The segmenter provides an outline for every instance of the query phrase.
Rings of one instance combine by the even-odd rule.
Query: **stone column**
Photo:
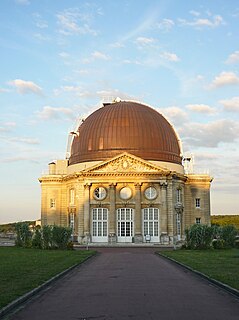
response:
[[[175,201],[174,200],[175,196],[173,193],[173,186],[172,179],[168,179],[167,194],[167,217],[168,231],[168,235],[170,239],[170,242],[173,243],[174,239],[174,205]]]
[[[79,185],[78,190],[78,196],[76,196],[76,199],[78,199],[78,209],[79,207],[78,216],[78,242],[81,243],[82,243],[84,236],[84,192],[85,192],[83,183],[82,181]]]
[[[116,202],[116,197],[115,188],[116,184],[113,183],[109,185],[109,193],[110,205],[108,221],[109,221],[109,226],[108,231],[109,229],[109,235],[108,237],[109,243],[116,243]]]
[[[161,190],[161,195],[162,209],[160,213],[160,235],[161,236],[160,239],[161,243],[166,244],[170,243],[169,242],[168,231],[168,215],[167,196],[167,184],[168,183],[164,182],[160,184]]]
[[[85,187],[84,198],[84,235],[86,239],[84,240],[88,241],[91,239],[89,239],[90,235],[90,184],[87,184],[83,187]]]
[[[142,223],[141,204],[141,183],[136,183],[135,186],[135,215],[134,219],[135,223],[135,235],[134,237],[135,243],[141,243],[143,242],[142,231]]]

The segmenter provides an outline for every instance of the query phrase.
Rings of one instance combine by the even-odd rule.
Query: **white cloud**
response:
[[[64,58],[69,58],[70,56],[68,53],[64,52],[60,52],[59,55],[60,57],[66,59]]]
[[[55,120],[63,118],[66,119],[71,119],[69,120],[75,119],[75,116],[72,109],[61,107],[58,108],[49,106],[44,106],[42,110],[43,111],[40,111],[36,112],[38,118],[42,119],[43,120]]]
[[[12,137],[14,138],[10,138],[9,141],[14,142],[18,142],[28,144],[35,145],[40,143],[38,139],[31,138],[25,137]]]
[[[12,131],[13,128],[16,127],[16,123],[14,122],[4,122],[6,123],[1,123],[0,126],[0,132],[7,132]]]
[[[180,125],[188,121],[188,117],[187,113],[178,107],[174,106],[170,106],[172,107],[162,108],[158,109],[159,112],[163,114],[162,115],[166,117],[169,121],[175,125]]]
[[[34,93],[40,95],[42,95],[42,88],[38,86],[38,85],[31,81],[27,81],[20,79],[14,79],[16,80],[9,81],[8,84],[15,87],[16,88],[18,93],[23,94]]]
[[[162,58],[169,61],[176,62],[180,61],[179,57],[174,53],[167,52],[163,52],[161,55]]]
[[[122,48],[126,46],[122,43],[120,42],[114,42],[116,43],[112,43],[110,46],[114,48]]]
[[[196,18],[192,21],[188,21],[184,19],[178,19],[178,20],[181,25],[190,26],[198,28],[207,27],[214,28],[219,26],[225,24],[224,20],[223,19],[220,15],[214,15],[211,19],[207,18]]]
[[[98,97],[103,100],[112,101],[116,98],[118,97],[123,100],[137,100],[137,98],[133,96],[121,91],[117,89],[110,89],[106,90],[100,90],[96,92]]]
[[[77,34],[81,35],[90,34],[95,36],[99,33],[98,32],[90,27],[91,19],[92,21],[92,16],[88,13],[86,13],[82,12],[82,10],[74,8],[75,9],[67,9],[57,15],[58,23],[60,27],[59,32],[64,35],[70,35]]]
[[[220,100],[219,103],[220,103],[224,106],[224,110],[230,112],[239,112],[239,97],[234,97],[230,99]]]
[[[228,85],[234,85],[239,83],[239,77],[233,72],[224,72],[226,71],[222,72],[217,76],[216,76],[212,82],[209,86],[209,89],[219,88],[220,87]]]
[[[221,143],[232,143],[236,141],[239,137],[239,123],[232,120],[223,119],[219,120],[209,123],[186,123],[178,130],[181,137],[183,141],[190,145],[194,147],[206,147],[210,148],[213,147],[217,147]]]
[[[46,20],[45,21],[39,13],[33,13],[33,19],[34,17],[36,27],[41,28],[39,29],[43,29],[48,28],[48,24]]]
[[[230,54],[227,60],[226,61],[227,64],[234,64],[239,62],[239,51],[235,51],[234,53]]]
[[[157,28],[166,32],[170,31],[173,27],[175,24],[173,20],[169,19],[165,19],[167,18],[164,19],[158,23],[156,25]]]
[[[40,33],[36,33],[32,36],[35,36],[33,37],[41,41],[49,41],[51,39],[48,35],[44,35]]]
[[[189,13],[194,16],[200,16],[200,12],[193,10],[192,9]]]
[[[155,42],[155,39],[151,38],[142,37],[138,37],[135,41],[137,44],[143,46],[151,44]]]
[[[191,111],[204,114],[214,114],[216,111],[216,109],[207,105],[203,104],[188,104],[190,105],[186,105],[186,108]]]
[[[0,93],[3,93],[11,91],[9,90],[4,88],[0,88]]]
[[[109,60],[110,60],[110,57],[107,55],[99,51],[94,51],[91,55],[92,58],[94,59]]]

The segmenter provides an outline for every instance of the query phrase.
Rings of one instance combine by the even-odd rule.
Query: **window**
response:
[[[130,188],[129,187],[125,187],[121,189],[120,192],[120,198],[124,200],[127,200],[131,198],[132,194],[132,192]]]
[[[182,193],[181,189],[177,189],[177,203],[181,203],[182,201]]]
[[[103,187],[99,187],[94,190],[94,195],[95,199],[100,200],[106,199],[105,198],[107,194],[106,189]]]
[[[72,236],[74,233],[75,218],[74,213],[70,213],[69,220],[69,227],[70,227],[72,231]]]
[[[153,187],[148,187],[144,192],[145,197],[149,200],[155,199],[157,196],[157,190]]]
[[[196,208],[200,208],[200,198],[196,198],[196,200],[195,198],[196,202],[195,200]]]
[[[55,208],[56,207],[56,203],[55,199],[50,199],[50,208]]]
[[[75,203],[75,190],[74,189],[70,189],[70,205],[74,205]]]
[[[182,220],[181,214],[177,213],[176,216],[176,227],[177,239],[180,240],[181,240],[181,218]]]
[[[201,224],[201,218],[196,218],[196,222],[195,220],[196,224]]]

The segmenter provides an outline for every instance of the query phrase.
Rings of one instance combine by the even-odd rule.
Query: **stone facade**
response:
[[[91,242],[104,242],[110,244],[120,242],[138,243],[147,242],[166,244],[172,243],[176,240],[184,239],[184,229],[197,222],[210,224],[210,189],[211,177],[207,175],[184,174],[183,166],[179,165],[177,171],[174,166],[170,171],[170,165],[166,168],[163,163],[152,161],[147,161],[128,153],[123,153],[109,160],[89,162],[75,166],[73,171],[65,159],[49,164],[49,174],[45,174],[39,179],[42,189],[42,225],[53,224],[72,227],[74,239],[80,243]]]

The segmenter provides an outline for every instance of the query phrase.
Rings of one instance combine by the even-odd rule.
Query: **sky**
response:
[[[173,0],[94,0],[0,0],[0,7],[0,154],[0,223],[40,219],[40,184],[38,179],[47,169],[48,162],[58,159],[65,159],[68,133],[76,127],[77,119],[84,118],[99,107],[103,100],[116,98],[137,100],[150,105],[160,112],[171,122],[181,139],[184,154],[193,153],[195,173],[209,173],[213,178],[211,193],[211,214],[239,214],[239,210],[237,205],[239,173],[239,0],[207,0],[203,1]]]

